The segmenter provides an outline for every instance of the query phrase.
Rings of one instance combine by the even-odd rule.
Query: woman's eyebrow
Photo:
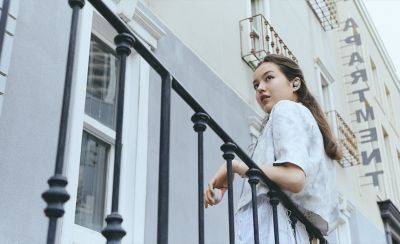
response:
[[[263,77],[267,75],[269,73],[274,71],[269,70],[271,71],[267,71],[263,74],[262,75],[261,77]],[[257,82],[257,80],[253,80],[253,83]]]

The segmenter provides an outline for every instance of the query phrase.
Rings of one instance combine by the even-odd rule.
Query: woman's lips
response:
[[[266,103],[267,103],[270,97],[269,95],[261,95],[260,98],[261,103],[265,104]]]

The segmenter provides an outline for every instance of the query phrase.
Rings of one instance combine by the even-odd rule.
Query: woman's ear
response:
[[[293,91],[297,91],[300,87],[301,86],[301,82],[300,78],[297,77],[292,80],[292,85]]]

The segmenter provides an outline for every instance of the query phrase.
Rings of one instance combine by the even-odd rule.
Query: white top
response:
[[[272,164],[276,165],[280,163],[290,162],[298,166],[305,172],[306,178],[304,187],[302,191],[298,193],[293,193],[288,191],[284,191],[311,222],[319,228],[325,236],[336,227],[339,215],[338,202],[338,198],[336,188],[336,177],[334,165],[334,161],[327,156],[324,150],[323,139],[316,121],[308,108],[301,104],[287,100],[281,100],[274,105],[269,117],[268,121],[257,141],[252,158],[254,162],[259,165],[266,164]],[[238,210],[251,202],[251,187],[246,181],[240,198],[237,209]],[[267,186],[263,183],[257,185],[257,195],[267,194],[268,190]]]

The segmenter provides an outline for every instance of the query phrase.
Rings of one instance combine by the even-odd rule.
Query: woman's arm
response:
[[[268,165],[261,165],[260,167],[263,172],[282,189],[297,193],[303,189],[305,181],[305,175],[302,169],[294,164],[288,163],[283,163],[278,166]],[[209,183],[207,188],[204,194],[204,204],[206,208],[210,205],[215,205],[214,197],[213,189],[216,188],[220,189],[222,192],[222,196],[227,190],[227,177],[226,160],[219,168],[214,176]],[[248,169],[248,166],[242,162],[238,162],[237,160],[232,160],[232,169],[233,173],[239,174],[241,177],[245,177],[245,174]]]
[[[282,189],[287,190],[291,192],[296,193],[300,192],[303,188],[305,183],[305,174],[301,168],[294,164],[287,162],[289,163],[283,163],[278,166],[268,165],[264,165],[266,164],[260,166],[261,170],[273,181]],[[243,177],[248,169],[247,165],[241,162],[233,161],[233,171]]]

